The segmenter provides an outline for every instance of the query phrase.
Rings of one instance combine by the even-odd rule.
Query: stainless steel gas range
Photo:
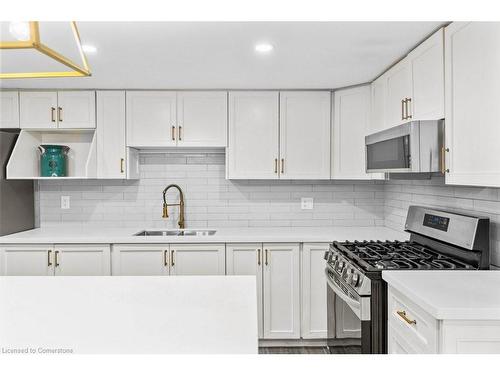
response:
[[[410,205],[404,229],[411,234],[409,241],[375,241],[333,242],[325,255],[326,263],[325,273],[328,286],[327,300],[328,318],[328,345],[332,353],[338,352],[337,346],[352,346],[351,352],[372,353],[387,353],[387,285],[381,278],[383,270],[473,270],[489,268],[489,218],[480,217]],[[350,314],[351,335],[339,336],[338,324],[346,324],[346,314]],[[344,322],[339,322],[339,316],[343,316]]]

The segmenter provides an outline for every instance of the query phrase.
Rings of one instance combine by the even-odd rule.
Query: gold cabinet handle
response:
[[[124,173],[124,158],[121,158],[120,161],[120,172],[123,173]]]
[[[405,102],[406,112],[406,119],[412,119],[412,115],[410,114],[410,110],[411,98],[406,98]]]
[[[58,107],[58,121],[61,122],[63,121],[62,112],[63,108],[62,110],[62,107]]]
[[[265,265],[268,266],[268,251],[269,250],[265,249]]]
[[[54,259],[55,267],[58,267],[59,266],[58,257],[59,251],[55,251],[54,255]]]
[[[281,174],[285,173],[284,172],[284,162],[285,164],[284,159],[283,157],[281,160]]]
[[[257,263],[260,267],[261,263],[261,249],[259,249],[261,248],[257,249]]]
[[[405,100],[403,100],[405,99],[401,100],[401,119],[404,120],[405,120],[405,113],[404,115],[405,107]]]
[[[278,160],[276,157],[274,160],[274,173],[277,174],[278,172]]]
[[[407,312],[403,310],[399,311],[398,309],[397,313],[407,324],[411,325],[415,325],[417,324],[416,320],[412,320],[407,317],[406,313]]]
[[[47,255],[47,264],[49,267],[52,266],[51,257],[52,250],[48,250]]]
[[[444,145],[441,149],[441,172],[442,174],[449,173],[449,169],[446,168],[446,152],[449,152],[449,148],[445,148]]]
[[[182,126],[179,125],[178,128],[178,140],[181,141],[182,141]]]
[[[175,126],[172,126],[171,129],[171,137],[172,141],[175,141]]]
[[[168,267],[168,250],[164,250],[164,266],[167,267]]]
[[[55,107],[51,107],[51,122],[56,122],[55,115]]]
[[[174,250],[171,250],[171,255],[170,257],[171,261],[171,265],[172,267],[175,266],[174,255]]]

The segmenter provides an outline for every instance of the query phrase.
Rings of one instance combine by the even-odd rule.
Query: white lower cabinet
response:
[[[304,243],[302,247],[301,281],[302,285],[301,306],[301,337],[305,339],[327,338],[327,291],[324,271],[325,265],[324,255],[330,245],[326,243]]]
[[[388,352],[393,354],[404,353],[429,354],[500,354],[500,317],[496,320],[467,320],[435,319],[431,314],[408,298],[398,290],[389,285],[388,300]]]
[[[87,276],[110,275],[110,254],[109,245],[68,245],[37,244],[33,245],[7,245],[0,248],[0,261],[1,269],[0,276]]]
[[[179,244],[170,244],[170,275],[225,275],[225,244],[193,244],[189,245]]]
[[[262,298],[263,294],[262,285],[263,287],[262,270],[262,256],[263,252],[261,243],[255,244],[230,244],[226,245],[226,273],[229,275],[249,275],[256,276],[256,283],[257,287],[256,298],[257,296],[258,332],[259,338],[263,338],[263,302]]]
[[[42,276],[53,275],[54,269],[52,260],[53,246],[51,245],[9,245],[0,248],[0,256],[1,276]]]
[[[112,275],[129,276],[154,276],[169,275],[169,245],[163,244],[147,244],[143,245],[137,244],[132,245],[113,245],[112,252]]]
[[[299,276],[300,272],[299,257],[299,244],[263,244],[263,295],[264,317],[264,338],[273,339],[296,339],[300,338],[300,283]]]
[[[102,276],[111,275],[110,256],[110,245],[54,245],[54,272],[55,276]]]
[[[224,244],[194,244],[190,245],[148,244],[143,245],[137,244],[132,245],[114,245],[112,259],[112,275],[142,276],[181,275],[225,275],[225,248]]]

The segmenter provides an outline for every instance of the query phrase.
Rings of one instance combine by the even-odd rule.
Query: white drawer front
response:
[[[389,286],[388,305],[388,322],[389,330],[393,330],[400,336],[412,344],[412,346],[419,348],[425,353],[437,353],[438,322],[420,307],[410,301],[400,293]]]

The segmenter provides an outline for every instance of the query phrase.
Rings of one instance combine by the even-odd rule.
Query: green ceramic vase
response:
[[[60,145],[41,145],[37,147],[40,152],[40,173],[41,177],[67,177],[67,155],[70,148],[68,146]]]

